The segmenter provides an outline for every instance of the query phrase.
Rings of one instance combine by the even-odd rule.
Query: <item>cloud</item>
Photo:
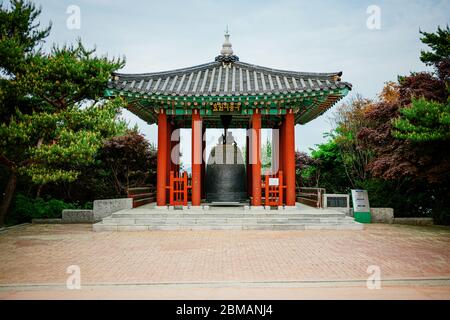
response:
[[[234,51],[242,61],[283,69],[324,72],[333,71],[343,71],[343,79],[354,85],[350,96],[360,93],[367,97],[375,97],[386,81],[396,79],[397,75],[427,69],[419,60],[419,52],[423,47],[419,39],[419,28],[429,31],[447,23],[450,10],[450,1],[368,1],[293,1],[206,1],[202,0],[186,1],[135,1],[131,3],[119,0],[81,0],[77,1],[43,0],[38,2],[43,6],[42,23],[53,20],[53,28],[49,41],[58,43],[71,42],[80,36],[89,47],[96,44],[99,52],[117,56],[125,55],[128,62],[123,72],[151,72],[179,68],[212,61],[220,49],[225,25],[229,24]],[[334,110],[308,124],[296,127],[296,147],[303,151],[324,141],[322,134],[331,129],[325,118]],[[66,29],[66,8],[70,5],[80,5],[82,18],[82,29],[75,31]],[[366,26],[367,7],[374,4],[381,8],[381,30],[368,30]],[[151,141],[156,143],[156,127],[148,125],[129,112],[124,112],[125,117],[138,125],[140,129]]]

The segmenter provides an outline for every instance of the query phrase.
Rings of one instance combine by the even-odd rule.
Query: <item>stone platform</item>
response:
[[[363,230],[363,225],[341,212],[330,209],[317,209],[298,203],[295,207],[279,208],[269,210],[262,207],[257,209],[249,207],[216,207],[210,206],[175,208],[156,207],[154,203],[131,209],[120,210],[105,218],[100,222],[93,225],[93,231],[132,231],[155,230],[291,230],[320,229],[343,230]]]

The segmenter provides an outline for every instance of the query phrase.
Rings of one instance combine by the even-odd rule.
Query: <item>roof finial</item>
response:
[[[215,58],[215,61],[222,62],[225,66],[225,64],[229,65],[229,64],[234,62],[239,61],[239,58],[233,54],[232,44],[230,43],[229,39],[230,35],[229,32],[228,25],[226,26],[225,35],[225,39],[220,52],[220,55]]]
[[[234,55],[233,54],[232,45],[229,40],[230,34],[229,35],[228,24],[226,27],[225,36],[225,40],[222,46],[221,52],[220,50],[221,55],[228,56]]]

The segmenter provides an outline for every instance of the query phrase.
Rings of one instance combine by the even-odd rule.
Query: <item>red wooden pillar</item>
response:
[[[166,171],[166,185],[170,185],[170,172],[172,169],[171,150],[172,145],[171,140],[172,128],[172,124],[169,117],[167,117],[167,141],[166,158],[167,162]],[[168,195],[169,194],[166,194],[166,200]],[[166,187],[166,191],[168,192],[168,190]]]
[[[250,196],[252,195],[252,189],[251,176],[252,166],[250,163],[250,152],[251,154],[250,145],[250,136],[251,132],[248,127],[247,129],[246,138],[246,157],[245,162],[246,160],[246,169],[247,189],[247,195]]]
[[[205,156],[206,144],[206,127],[203,122],[202,125],[202,155],[201,174],[201,196],[203,200],[205,197],[204,181],[205,175],[207,156],[206,154]]]
[[[251,145],[252,175],[252,206],[261,206],[261,172],[260,149],[261,125],[261,115],[256,108],[252,116],[252,128]]]
[[[284,160],[285,164],[284,171],[286,187],[286,206],[294,206],[296,199],[295,172],[295,123],[293,110],[289,109],[285,119],[285,131]]]
[[[284,172],[285,164],[285,135],[286,137],[285,130],[285,117],[284,115],[280,126],[280,144],[279,161],[280,171]],[[286,194],[284,191],[282,200],[283,204],[287,203],[285,201]]]
[[[284,182],[283,177],[283,172],[281,171],[279,171],[279,176],[278,174],[279,181],[278,192],[278,206],[282,206],[283,204],[284,187],[283,189]]]
[[[164,110],[161,108],[158,118],[158,138],[157,161],[157,206],[162,206],[166,205],[166,187],[167,155],[167,117]]]
[[[193,109],[192,112],[192,206],[200,206],[201,202],[201,177],[202,155],[202,122],[199,111],[198,109]]]

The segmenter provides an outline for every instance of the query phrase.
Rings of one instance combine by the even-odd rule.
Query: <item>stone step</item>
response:
[[[161,230],[171,231],[180,230],[275,230],[279,231],[286,230],[363,230],[363,225],[359,223],[333,224],[269,224],[263,225],[259,224],[241,225],[165,225],[159,226],[137,225],[113,225],[98,223],[93,225],[94,231],[138,231]]]
[[[194,217],[180,218],[165,217],[161,218],[118,218],[112,217],[103,219],[103,223],[114,224],[114,223],[121,224],[137,224],[142,225],[149,224],[187,224],[192,223],[197,224],[201,223],[206,224],[210,223],[215,224],[221,223],[226,224],[240,224],[263,223],[281,223],[285,224],[290,223],[296,224],[297,223],[339,223],[347,221],[352,223],[354,219],[338,218],[282,218],[278,217],[274,218],[216,218],[207,217],[195,218]]]
[[[359,230],[363,228],[362,224],[355,222],[353,218],[347,216],[343,213],[338,211],[303,208],[293,208],[278,210],[253,209],[249,210],[225,208],[211,208],[207,210],[193,208],[182,210],[170,210],[163,208],[147,208],[118,211],[93,226],[94,231],[123,231],[156,230],[294,230],[325,229],[338,230],[342,229],[349,230]]]
[[[120,213],[122,212],[113,213],[111,217],[114,218],[127,218],[131,219],[152,218],[175,218],[186,219],[195,218],[193,219],[202,218],[210,218],[214,219],[219,218],[291,218],[300,219],[307,218],[305,219],[318,218],[344,218],[346,215],[343,213],[303,213],[305,214],[297,213],[228,213],[208,213],[206,210],[206,213],[176,213],[176,211],[172,213]]]

